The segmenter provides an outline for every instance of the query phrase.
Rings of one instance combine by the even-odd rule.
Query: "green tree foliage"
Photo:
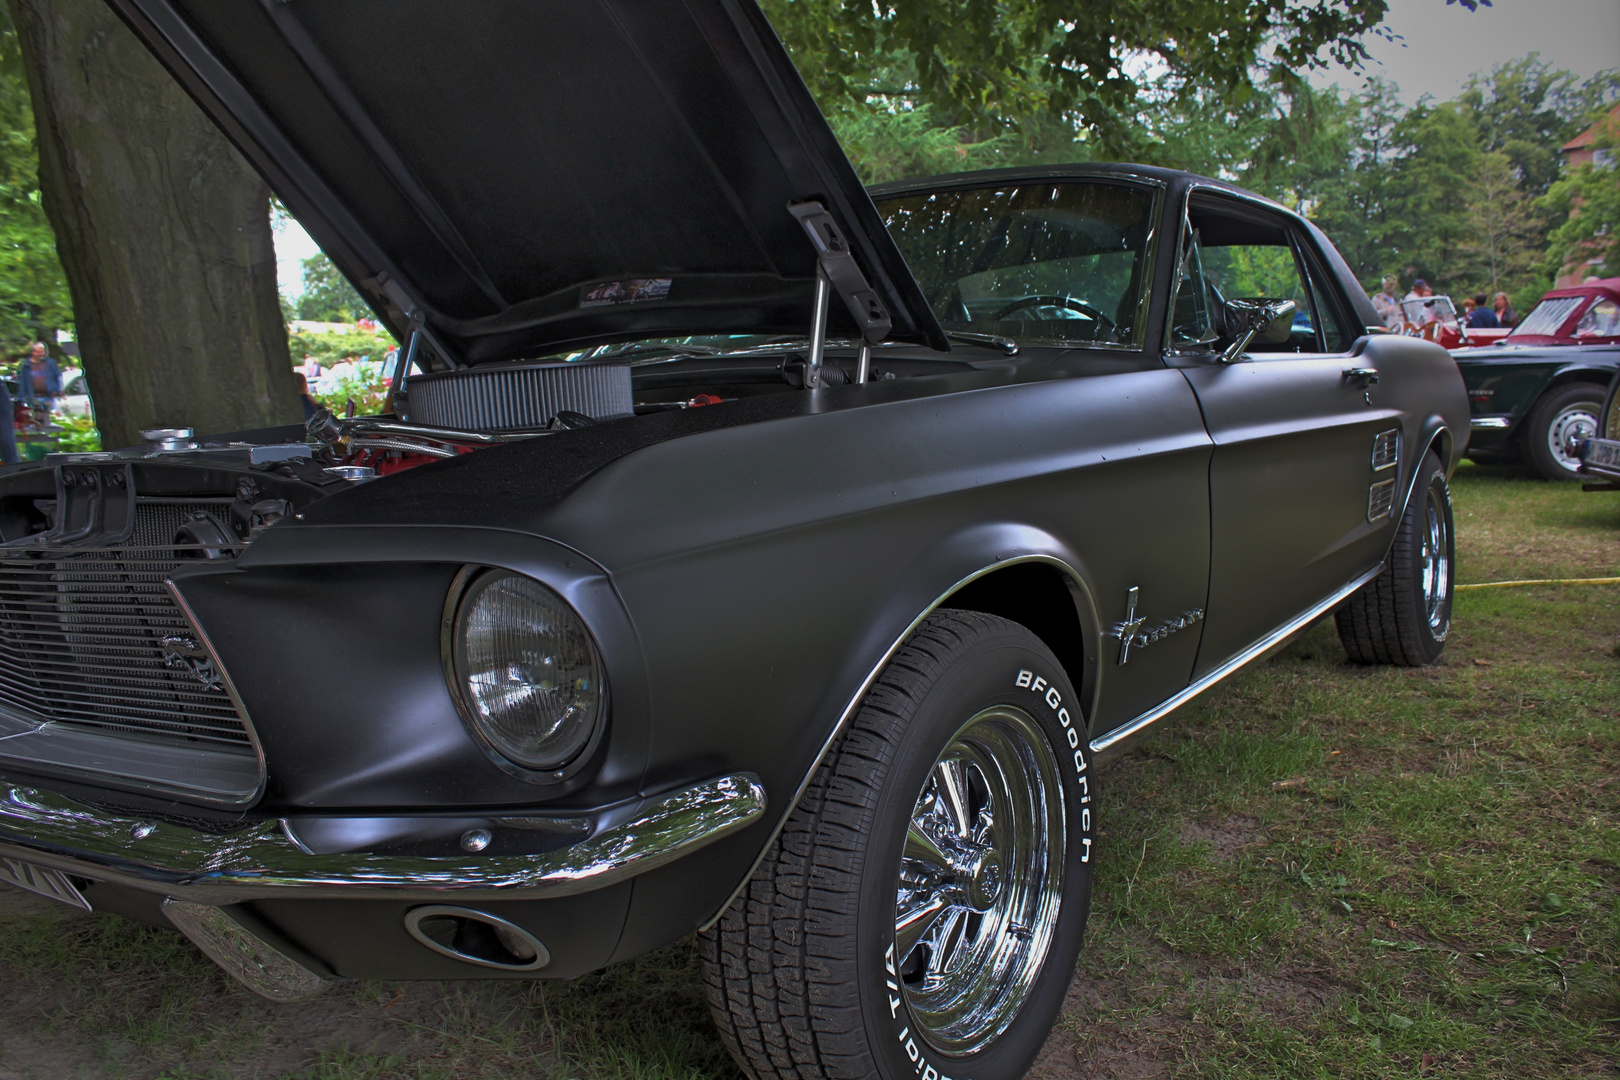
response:
[[[1520,189],[1532,197],[1543,195],[1557,178],[1564,161],[1559,147],[1590,124],[1620,90],[1620,69],[1608,71],[1582,83],[1572,73],[1550,67],[1536,53],[1471,77],[1457,103],[1472,114],[1479,130],[1480,150],[1504,153],[1520,178]]]
[[[290,352],[295,362],[301,364],[307,359],[313,359],[328,369],[345,360],[381,361],[396,344],[390,335],[383,331],[375,332],[356,329],[346,333],[296,333],[289,337]]]
[[[303,291],[296,303],[297,318],[306,320],[335,322],[351,322],[370,313],[369,307],[350,283],[323,252],[302,261]]]
[[[8,8],[0,3],[0,354],[10,355],[22,351],[30,341],[40,338],[54,343],[53,330],[72,328],[71,299],[57,254],[54,235],[41,206],[38,179],[38,158],[35,142],[34,120],[17,40]]]
[[[1535,272],[1544,245],[1545,229],[1520,174],[1505,151],[1483,153],[1474,175],[1467,202],[1468,217],[1473,229],[1461,245],[1458,275],[1480,283],[1482,291],[1491,294],[1539,277]]]
[[[1402,106],[1395,86],[1374,78],[1361,93],[1341,103],[1345,110],[1324,126],[1329,154],[1343,152],[1345,164],[1317,173],[1292,167],[1305,207],[1332,239],[1369,292],[1384,274],[1396,274],[1405,289],[1417,276],[1458,299],[1480,292],[1508,291],[1521,313],[1551,286],[1560,254],[1548,254],[1548,235],[1569,237],[1563,251],[1578,243],[1579,225],[1564,226],[1581,184],[1602,186],[1601,174],[1570,184],[1553,181],[1563,163],[1562,145],[1590,124],[1620,93],[1620,72],[1605,72],[1583,82],[1530,56],[1475,76],[1458,98],[1444,103],[1425,98],[1409,109]],[[1541,197],[1549,185],[1567,195]],[[1592,214],[1588,224],[1601,229],[1601,213]],[[1332,138],[1334,130],[1349,132],[1347,138]]]
[[[969,142],[983,142],[1040,116],[1062,117],[1106,158],[1129,156],[1140,143],[1137,103],[1148,84],[1176,95],[1201,87],[1239,105],[1260,87],[1293,88],[1304,72],[1335,62],[1354,65],[1367,57],[1363,36],[1377,31],[1388,7],[1385,0],[1124,0],[1079,5],[1063,0],[899,0],[884,5],[852,0],[764,0],[766,13],[796,56],[814,95],[829,114],[856,111],[899,90],[934,109],[943,126],[963,128]],[[912,77],[903,88],[892,84],[895,67],[908,69]],[[1476,0],[1457,0],[1464,7],[1474,9]]]
[[[1562,220],[1551,233],[1541,268],[1549,277],[1568,267],[1590,260],[1588,273],[1600,276],[1620,276],[1620,123],[1610,120],[1600,132],[1593,145],[1595,149],[1607,152],[1604,164],[1585,164],[1569,171],[1552,185],[1537,205]]]

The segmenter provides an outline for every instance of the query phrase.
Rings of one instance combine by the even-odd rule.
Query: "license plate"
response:
[[[1610,440],[1593,438],[1588,445],[1585,459],[1589,464],[1620,467],[1620,442]]]
[[[0,881],[18,888],[89,911],[94,910],[70,879],[60,871],[9,858],[0,858]]]

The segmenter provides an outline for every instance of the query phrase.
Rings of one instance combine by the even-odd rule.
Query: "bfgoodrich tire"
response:
[[[1425,454],[1383,572],[1342,604],[1335,616],[1339,637],[1353,663],[1425,666],[1439,660],[1449,632],[1455,569],[1452,510],[1444,470],[1433,452]]]
[[[1023,1075],[1048,1034],[1071,978],[1089,907],[1093,845],[1093,789],[1077,697],[1052,653],[1028,630],[1003,618],[945,609],[927,619],[884,669],[746,889],[705,937],[705,972],[712,1011],[725,1043],[755,1080],[947,1080],[1012,1080]]]
[[[1526,422],[1523,434],[1525,453],[1536,471],[1547,480],[1580,480],[1579,443],[1598,434],[1598,420],[1604,399],[1604,388],[1590,383],[1573,383],[1549,391],[1536,404]]]

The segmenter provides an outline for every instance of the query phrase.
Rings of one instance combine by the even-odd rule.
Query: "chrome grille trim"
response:
[[[217,804],[243,805],[258,797],[264,781],[263,755],[242,702],[204,631],[168,576],[204,552],[204,546],[169,544],[190,512],[222,509],[231,499],[138,499],[131,546],[77,547],[28,543],[0,546],[0,762],[87,777],[101,783]]]

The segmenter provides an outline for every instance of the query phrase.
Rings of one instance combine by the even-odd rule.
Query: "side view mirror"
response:
[[[1227,301],[1225,305],[1225,319],[1232,336],[1232,342],[1221,356],[1222,363],[1233,363],[1256,339],[1265,344],[1277,344],[1288,340],[1297,306],[1292,299],[1240,298]]]

